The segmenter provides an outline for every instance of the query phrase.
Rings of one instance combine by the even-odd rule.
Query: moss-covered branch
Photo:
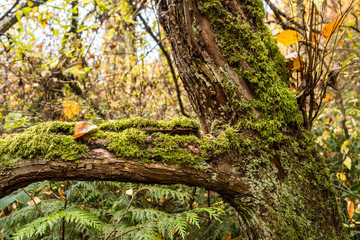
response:
[[[230,195],[247,193],[246,184],[238,182],[228,187],[228,179],[234,179],[235,171],[219,170],[212,167],[221,157],[229,154],[231,146],[225,135],[210,138],[206,136],[200,138],[199,127],[196,121],[180,118],[169,121],[156,121],[138,118],[108,122],[100,125],[98,131],[92,133],[89,141],[76,140],[73,136],[75,123],[59,122],[47,122],[30,128],[22,133],[3,135],[0,139],[0,157],[1,161],[0,196],[3,196],[20,187],[35,181],[76,179],[81,180],[108,180],[171,184],[178,183],[200,186]],[[219,181],[224,184],[213,184]]]

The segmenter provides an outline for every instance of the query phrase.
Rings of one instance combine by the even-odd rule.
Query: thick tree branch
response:
[[[29,159],[18,162],[12,167],[2,168],[0,183],[0,199],[21,187],[27,186],[31,183],[44,180],[81,180],[85,181],[100,180],[118,181],[151,184],[184,184],[203,187],[227,195],[248,194],[248,187],[244,182],[236,181],[236,184],[228,185],[228,179],[232,176],[224,172],[218,172],[210,169],[205,171],[198,170],[187,167],[180,167],[167,166],[159,162],[149,163],[144,163],[118,158],[106,150],[101,148],[91,150],[88,156],[75,162],[73,161],[65,161],[58,159],[47,161],[43,159]],[[216,174],[216,178],[213,178],[214,174]]]

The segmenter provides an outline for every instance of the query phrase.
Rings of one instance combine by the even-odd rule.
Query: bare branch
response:
[[[14,25],[18,22],[18,19],[15,12],[10,15],[11,16],[5,17],[7,13],[1,18],[5,18],[0,21],[0,36],[2,35]],[[43,0],[42,2],[33,1],[33,7],[39,6],[47,2],[47,0]],[[25,3],[21,3],[18,9],[19,10],[21,11],[24,8],[29,6],[27,2],[23,2]]]

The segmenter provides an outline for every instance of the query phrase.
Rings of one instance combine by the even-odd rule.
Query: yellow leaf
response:
[[[345,140],[347,141],[344,141],[342,145],[340,151],[341,149],[341,153],[346,154],[350,151],[349,150],[348,146],[350,142],[350,140]]]
[[[341,25],[345,17],[338,14],[337,14],[330,23],[324,25],[321,33],[325,38],[329,38],[334,31]]]
[[[93,0],[83,0],[79,3],[85,5],[86,5],[93,2]]]
[[[324,124],[329,124],[330,123],[330,119],[325,119]]]
[[[63,101],[62,105],[63,105],[64,114],[69,118],[73,117],[74,116],[79,112],[80,112],[80,107],[78,103],[73,101]]]
[[[349,217],[349,219],[352,219],[353,218],[355,207],[354,209],[354,204],[351,200],[347,199],[346,202],[347,200],[347,205]]]
[[[347,156],[343,163],[349,170],[351,170],[351,166],[352,162],[351,158],[348,156]]]
[[[336,177],[340,180],[344,182],[346,181],[346,175],[344,173],[340,173],[340,172],[336,174]]]
[[[66,196],[64,196],[64,192],[65,194],[64,190],[63,190],[60,188],[58,188],[58,192],[61,198],[66,199]]]
[[[294,43],[298,42],[302,40],[300,34],[297,32],[293,30],[285,30],[276,36],[275,39],[287,47],[288,46]]]
[[[304,63],[303,58],[304,57],[301,56],[297,57],[295,60],[294,58],[293,67],[294,69],[299,71],[301,72],[304,68]]]
[[[325,102],[329,101],[329,100],[332,95],[328,93],[324,96],[326,97],[322,100]]]

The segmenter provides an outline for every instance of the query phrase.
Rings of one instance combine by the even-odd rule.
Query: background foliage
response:
[[[8,16],[15,15],[19,23],[0,35],[0,133],[16,132],[42,121],[54,120],[73,121],[85,120],[94,123],[137,116],[161,119],[182,115],[194,117],[188,100],[169,55],[169,44],[163,35],[156,19],[155,7],[153,1],[83,0],[51,0],[38,4],[30,0],[6,0],[0,2],[0,25]],[[317,137],[317,144],[329,167],[346,227],[352,239],[360,239],[360,169],[359,132],[360,104],[359,71],[360,2],[347,0],[327,1],[294,0],[274,1],[266,0],[265,7],[267,11],[266,22],[279,42],[279,46],[285,55],[291,82],[290,89],[298,100],[306,125]],[[238,219],[235,211],[221,200],[216,193],[202,189],[183,186],[150,186],[109,182],[45,182],[32,184],[0,200],[0,238],[5,239],[224,239],[242,239],[237,234],[239,227]]]

